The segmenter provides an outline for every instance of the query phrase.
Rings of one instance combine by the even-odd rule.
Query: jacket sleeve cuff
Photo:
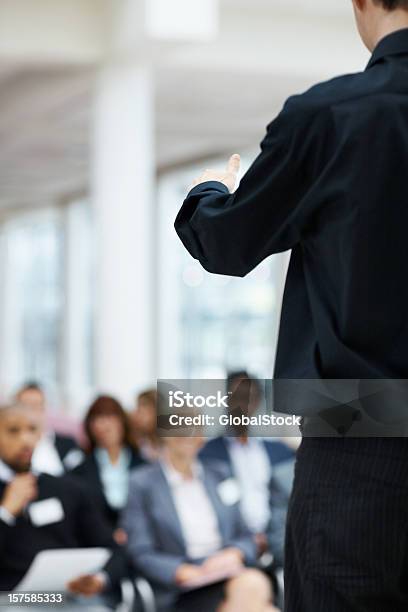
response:
[[[4,523],[9,526],[14,526],[16,522],[16,521],[15,517],[5,508],[6,507],[0,506],[0,520]]]
[[[247,538],[241,538],[231,542],[229,542],[228,546],[238,548],[242,552],[244,559],[244,564],[250,566],[256,563],[257,553],[255,541],[253,541],[251,537]]]
[[[224,183],[217,181],[206,181],[195,186],[190,190],[186,197],[187,199],[191,196],[197,195],[205,191],[212,190],[217,191],[221,193],[229,193],[229,190]]]

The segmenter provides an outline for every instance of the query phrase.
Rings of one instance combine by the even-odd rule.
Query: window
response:
[[[2,277],[3,282],[2,301],[2,383],[9,389],[28,379],[35,379],[55,388],[61,378],[61,367],[60,356],[63,307],[63,229],[60,216],[54,212],[43,212],[23,215],[5,223],[2,229]]]
[[[0,228],[0,277],[2,289],[0,296],[0,349],[1,353],[0,384],[3,391],[8,394],[16,389],[22,382],[33,379],[45,385],[51,404],[61,407],[61,402],[67,402],[70,407],[77,409],[88,395],[93,383],[93,310],[94,302],[92,238],[93,234],[91,212],[87,202],[80,200],[72,203],[61,209],[51,209],[17,215],[4,223]]]

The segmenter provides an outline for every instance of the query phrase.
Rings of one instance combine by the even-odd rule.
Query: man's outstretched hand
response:
[[[239,154],[234,154],[230,158],[225,172],[208,169],[199,177],[194,181],[191,187],[192,188],[202,183],[209,181],[218,181],[224,183],[231,193],[235,190],[238,175],[240,168],[241,159]]]

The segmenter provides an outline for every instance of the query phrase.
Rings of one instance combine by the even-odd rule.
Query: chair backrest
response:
[[[137,577],[135,580],[135,588],[141,600],[143,607],[143,612],[157,612],[157,609],[154,592],[149,582],[145,579],[141,577]]]

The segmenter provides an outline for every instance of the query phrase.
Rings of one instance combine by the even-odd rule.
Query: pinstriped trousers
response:
[[[337,438],[303,438],[297,456],[293,491],[289,506],[286,537],[285,572],[285,612],[408,612],[408,438],[394,438],[343,439]]]

